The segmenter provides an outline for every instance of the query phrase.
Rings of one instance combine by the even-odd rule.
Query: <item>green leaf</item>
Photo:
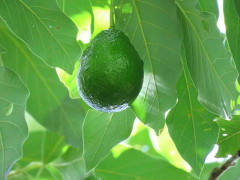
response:
[[[140,56],[144,62],[144,81],[142,89],[137,100],[133,103],[132,108],[140,120],[151,127],[157,132],[162,129],[165,123],[165,112],[172,108],[176,103],[177,98],[176,89],[176,83],[181,71],[180,56],[180,52],[182,40],[182,34],[177,15],[177,9],[174,1],[158,0],[138,1],[124,0],[126,1],[119,0],[115,0],[116,28],[121,30],[127,34]]]
[[[3,55],[3,62],[5,66],[11,69],[19,74],[21,78],[27,86],[31,93],[27,103],[27,110],[34,118],[48,129],[59,132],[65,136],[67,142],[72,145],[78,147],[82,147],[82,130],[81,132],[83,120],[88,109],[82,100],[71,100],[68,96],[68,91],[60,81],[56,73],[56,70],[46,65],[43,61],[33,54],[29,50],[25,44],[20,41],[11,33],[7,29],[7,27],[0,23],[0,43],[4,44],[8,53]]]
[[[0,48],[0,58],[2,54],[5,53],[6,53],[6,51],[1,45]]]
[[[103,8],[107,6],[109,6],[109,4],[108,0],[100,0],[102,1],[96,0],[91,0],[92,5],[94,6],[103,7]]]
[[[29,178],[29,176],[33,176],[35,179],[38,175],[38,179],[61,180],[82,180],[86,176],[85,165],[82,156],[82,150],[76,148],[63,146],[63,138],[55,133],[52,133],[43,131],[37,132],[31,132],[29,137],[24,145],[24,150],[23,148],[24,155],[22,159],[18,162],[14,169],[10,174],[9,178],[13,179],[21,177],[23,178],[32,180],[34,178]]]
[[[55,165],[61,174],[63,180],[83,180],[86,175],[85,166],[84,159],[83,161],[82,154],[82,150],[70,147],[67,151],[61,158],[58,162],[55,163]]]
[[[203,169],[201,173],[201,175],[199,179],[201,180],[205,180],[209,179],[211,173],[214,168],[219,167],[220,167],[221,164],[217,162],[212,162],[214,163],[207,163],[205,164]]]
[[[240,162],[238,161],[235,166],[232,167],[223,173],[219,178],[219,180],[239,180],[239,176]]]
[[[5,47],[4,49],[1,45],[0,47],[0,62],[2,59],[2,57],[1,57],[3,53],[6,53]]]
[[[183,158],[178,151],[176,146],[169,133],[169,131],[167,125],[166,125],[164,129],[161,133],[161,134],[157,140],[157,149],[158,151],[164,158],[165,159],[173,165],[179,168],[184,170],[189,171],[191,167],[189,165]]]
[[[116,145],[127,138],[130,135],[135,117],[131,109],[126,110],[121,112],[115,113],[107,113],[101,112],[94,110],[89,110],[84,121],[83,130],[84,152],[83,156],[86,166],[87,171],[89,171],[95,167],[103,158],[107,156],[111,149]]]
[[[188,180],[195,179],[188,173],[173,166],[169,163],[161,159],[153,158],[142,153],[136,150],[131,149],[126,151],[121,154],[119,158],[115,159],[111,154],[103,161],[100,164],[95,170],[97,177],[98,175],[101,179],[105,179],[124,180],[122,179],[130,180],[134,180],[139,179],[144,180],[155,179]]]
[[[27,137],[28,131],[24,116],[26,107],[26,102],[29,96],[29,92],[18,76],[13,72],[4,67],[0,67],[0,125],[1,123],[0,130],[0,179],[4,180],[8,174],[12,166],[17,160],[21,158],[22,154],[22,147],[23,143]]]
[[[39,169],[34,168],[26,172],[24,172],[21,174],[11,174],[8,178],[8,180],[41,180],[65,180],[63,179],[62,179],[61,175],[58,170],[54,167],[50,166],[46,166]],[[23,171],[26,169],[22,169]]]
[[[219,15],[218,3],[217,0],[206,0],[208,1],[204,0],[198,0],[197,2],[199,6],[199,9],[203,11],[210,12],[216,16],[217,19]]]
[[[42,160],[42,150],[43,140],[45,133],[44,131],[37,131],[33,132],[30,132],[28,139],[25,142],[23,146],[23,157],[17,162],[18,166],[24,167],[25,166],[30,163],[35,162],[41,162]]]
[[[75,147],[81,148],[83,144],[82,139],[82,128],[84,119],[89,108],[85,103],[84,101],[80,99],[76,100],[73,100],[68,97],[61,104],[58,108],[54,109],[56,110],[51,113],[55,115],[53,116],[47,116],[46,120],[50,126],[48,127],[57,127],[58,129],[56,130],[60,131],[60,133],[64,135],[68,144]],[[59,121],[54,121],[57,119]]]
[[[232,63],[232,58],[230,53],[225,47],[223,43],[224,39],[221,35],[216,25],[216,17],[212,14],[206,12],[202,13],[195,8],[195,1],[189,0],[177,0],[176,2],[180,10],[182,26],[184,33],[184,42],[187,61],[189,70],[194,83],[198,91],[198,99],[206,108],[212,112],[225,118],[230,119],[234,110],[238,93],[235,87],[238,74]]]
[[[193,83],[187,68],[187,66],[182,59],[183,71],[182,76],[181,76],[177,86],[178,94],[178,102],[176,106],[170,112],[167,117],[167,122],[169,133],[177,148],[180,154],[189,164],[193,169],[198,176],[199,176],[204,165],[205,158],[213,148],[214,145],[217,141],[219,129],[217,123],[213,121],[215,115],[206,110],[197,100],[197,91]]]
[[[236,154],[237,151],[240,150],[240,116],[234,116],[232,120],[230,121],[225,120],[220,118],[217,122],[218,122],[220,128],[220,132],[219,137],[217,144],[219,145],[219,149],[217,155],[217,157],[225,157],[230,154],[232,155]]]
[[[62,153],[62,150],[65,145],[64,141],[64,137],[59,135],[55,133],[46,132],[45,135],[43,142],[44,143],[43,146],[44,147],[42,151],[43,153],[43,163],[46,164],[54,160],[59,157]]]
[[[239,6],[240,8],[239,0],[227,0],[229,1],[224,1],[224,17],[226,28],[226,34],[232,55],[235,61],[238,71],[239,73],[240,71],[240,54],[239,50],[240,46],[240,38],[239,34],[240,28],[240,11]]]
[[[73,22],[59,9],[55,0],[43,0],[39,1],[25,0],[3,0],[0,4],[0,15],[5,21],[8,26],[13,32],[16,35],[21,39],[26,42],[28,46],[35,54],[41,58],[48,64],[53,67],[59,67],[65,70],[70,73],[73,71],[74,65],[76,61],[80,58],[81,53],[81,49],[76,40],[77,33],[77,29]]]
[[[90,30],[92,32],[89,34],[93,33],[94,29],[94,16],[92,7],[91,0],[67,0],[69,1],[63,0],[57,0],[58,3],[63,12],[67,14],[77,26],[79,31],[79,35],[81,36],[80,32],[81,33],[85,33],[83,32],[86,31]]]
[[[2,57],[1,57],[3,53],[6,53],[6,50],[2,47],[0,45],[0,66],[3,66],[2,61]]]
[[[75,99],[81,98],[80,97],[80,95],[78,91],[76,80],[77,75],[80,64],[79,60],[75,65],[75,67],[72,75],[70,75],[64,71],[62,70],[58,70],[60,79],[63,83],[68,89],[70,98]]]
[[[64,143],[64,138],[61,136],[55,133],[44,131],[34,131],[36,132],[31,132],[23,147],[23,152],[24,154],[22,158],[18,163],[21,167],[23,167],[34,162],[40,162],[44,164],[48,164],[48,163],[53,161],[62,155],[63,151]]]
[[[126,143],[132,147],[138,150],[153,156],[160,157],[161,155],[156,151],[150,138],[150,131],[146,128],[143,129],[138,132],[138,133],[133,136],[132,136],[128,139]]]
[[[62,178],[60,172],[57,170],[58,169],[52,166],[47,166],[45,167],[41,170],[39,171],[42,173],[39,173],[39,177],[38,177],[38,173],[34,178],[36,177],[40,180],[65,180],[63,179]],[[33,180],[33,178],[32,178],[29,180]]]

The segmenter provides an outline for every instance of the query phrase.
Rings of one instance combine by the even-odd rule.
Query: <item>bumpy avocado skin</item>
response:
[[[140,58],[137,52],[126,35],[122,32],[118,30],[111,28],[99,33],[92,41],[90,45],[83,54],[82,59],[77,78],[77,82],[80,94],[84,101],[91,107],[100,111],[107,112],[118,112],[127,108],[135,99],[138,95],[141,89],[143,81],[143,62]]]

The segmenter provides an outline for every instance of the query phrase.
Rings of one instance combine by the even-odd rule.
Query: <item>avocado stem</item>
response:
[[[110,5],[110,28],[115,28],[114,14],[114,7],[113,0],[111,0]]]

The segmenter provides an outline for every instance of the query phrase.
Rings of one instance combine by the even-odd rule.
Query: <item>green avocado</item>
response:
[[[143,62],[135,49],[126,35],[122,32],[113,28],[110,28],[99,33],[91,42],[88,48],[84,51],[77,77],[77,83],[78,89],[83,100],[91,107],[97,110],[105,112],[118,112],[127,108],[137,97],[141,89],[143,81]]]

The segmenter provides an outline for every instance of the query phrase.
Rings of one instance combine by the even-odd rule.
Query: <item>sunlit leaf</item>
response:
[[[4,65],[11,69],[19,74],[21,78],[27,86],[30,91],[30,96],[27,103],[27,110],[34,118],[48,129],[59,132],[65,136],[67,142],[72,145],[78,147],[82,147],[82,133],[81,129],[83,120],[86,112],[88,108],[81,100],[71,100],[68,96],[68,91],[60,81],[56,73],[55,69],[48,66],[40,59],[36,56],[31,53],[24,43],[20,41],[11,33],[7,29],[2,22],[2,26],[0,23],[0,43],[4,44],[8,53],[3,55],[3,61]]]
[[[78,34],[78,38],[82,40],[85,44],[86,43],[90,40],[90,37],[94,30],[94,16],[92,7],[91,0],[57,0],[60,8],[61,8],[64,13],[65,13],[71,18],[78,28],[79,33]]]
[[[21,158],[22,154],[22,147],[23,143],[27,137],[28,131],[24,116],[26,107],[26,102],[28,98],[29,94],[28,90],[17,75],[13,72],[2,66],[0,66],[0,179],[5,180],[12,166],[17,160]],[[3,50],[3,48],[0,52],[0,57]]]
[[[176,146],[170,135],[168,130],[167,125],[166,125],[164,129],[161,133],[162,134],[158,137],[157,150],[158,148],[158,153],[160,153],[164,158],[165,159],[173,165],[177,167],[186,171],[187,171],[191,170],[191,167],[189,165],[183,158],[178,151]]]
[[[238,74],[235,68],[232,64],[232,58],[230,53],[225,47],[223,43],[224,39],[221,35],[216,24],[216,17],[212,14],[206,12],[202,13],[195,8],[195,1],[189,0],[177,0],[176,2],[181,13],[181,20],[184,33],[184,40],[187,62],[190,73],[194,83],[198,91],[198,98],[203,105],[212,112],[225,118],[231,118],[234,110],[238,94],[238,93],[235,87]]]
[[[76,99],[80,98],[80,97],[77,86],[76,79],[80,63],[79,60],[75,65],[75,67],[72,75],[70,75],[64,71],[62,70],[57,71],[59,72],[59,76],[61,80],[68,89],[69,93],[69,95],[72,99]]]
[[[158,0],[151,0],[145,1],[139,0],[135,1],[127,0],[114,0],[116,11],[115,9],[116,17],[116,28],[121,30],[126,33],[129,38],[143,60],[144,62],[144,84],[139,96],[132,106],[134,111],[140,120],[151,127],[157,132],[162,129],[165,123],[165,112],[172,108],[175,104],[177,99],[176,88],[176,82],[181,72],[180,57],[180,52],[182,40],[182,34],[177,15],[177,9],[174,1]]]
[[[220,129],[220,132],[218,141],[219,149],[217,155],[219,157],[225,157],[230,154],[232,155],[236,154],[237,151],[240,150],[240,116],[234,116],[232,120],[231,121],[223,120],[225,119],[220,119],[217,121],[219,125]]]
[[[169,163],[164,160],[157,158],[153,158],[139,151],[131,149],[126,151],[121,154],[119,158],[115,159],[111,154],[102,162],[100,164],[95,170],[96,174],[102,179],[106,179],[123,180],[123,179],[130,180],[134,180],[138,179],[145,180],[156,179],[160,179],[183,180],[191,180],[195,179],[188,173],[173,166]]]
[[[94,33],[92,34],[92,38],[93,38],[99,33],[103,30],[108,29],[110,26],[110,11],[109,6],[102,6],[102,7],[98,5],[93,5],[93,11],[95,19],[94,22]],[[100,2],[102,1],[98,1],[98,4],[102,3]]]
[[[80,58],[81,53],[81,49],[76,40],[77,32],[77,28],[65,14],[61,12],[55,0],[43,0],[39,1],[25,0],[2,0],[0,3],[0,16],[4,19],[6,23],[13,32],[15,34],[20,38],[27,43],[28,47],[38,56],[51,66],[55,67],[59,67],[71,73],[74,67],[75,62]]]
[[[183,72],[181,76],[177,86],[178,94],[178,102],[176,106],[171,110],[167,117],[167,123],[170,134],[181,156],[186,160],[196,173],[199,176],[203,167],[205,159],[208,154],[213,148],[214,144],[217,142],[218,134],[219,129],[217,123],[213,122],[215,115],[206,110],[197,100],[197,91],[193,83],[187,68],[187,66],[182,59],[183,68]]]
[[[93,169],[103,158],[107,156],[112,148],[119,143],[124,140],[130,135],[135,117],[131,109],[130,108],[124,111],[115,113],[107,113],[101,112],[94,110],[89,110],[84,121],[83,130],[84,151],[83,155],[86,166],[87,171]]]
[[[149,129],[146,128],[141,130],[138,133],[132,136],[128,139],[126,143],[132,147],[138,150],[153,156],[160,157],[160,155],[155,149],[152,142],[151,142]]]

